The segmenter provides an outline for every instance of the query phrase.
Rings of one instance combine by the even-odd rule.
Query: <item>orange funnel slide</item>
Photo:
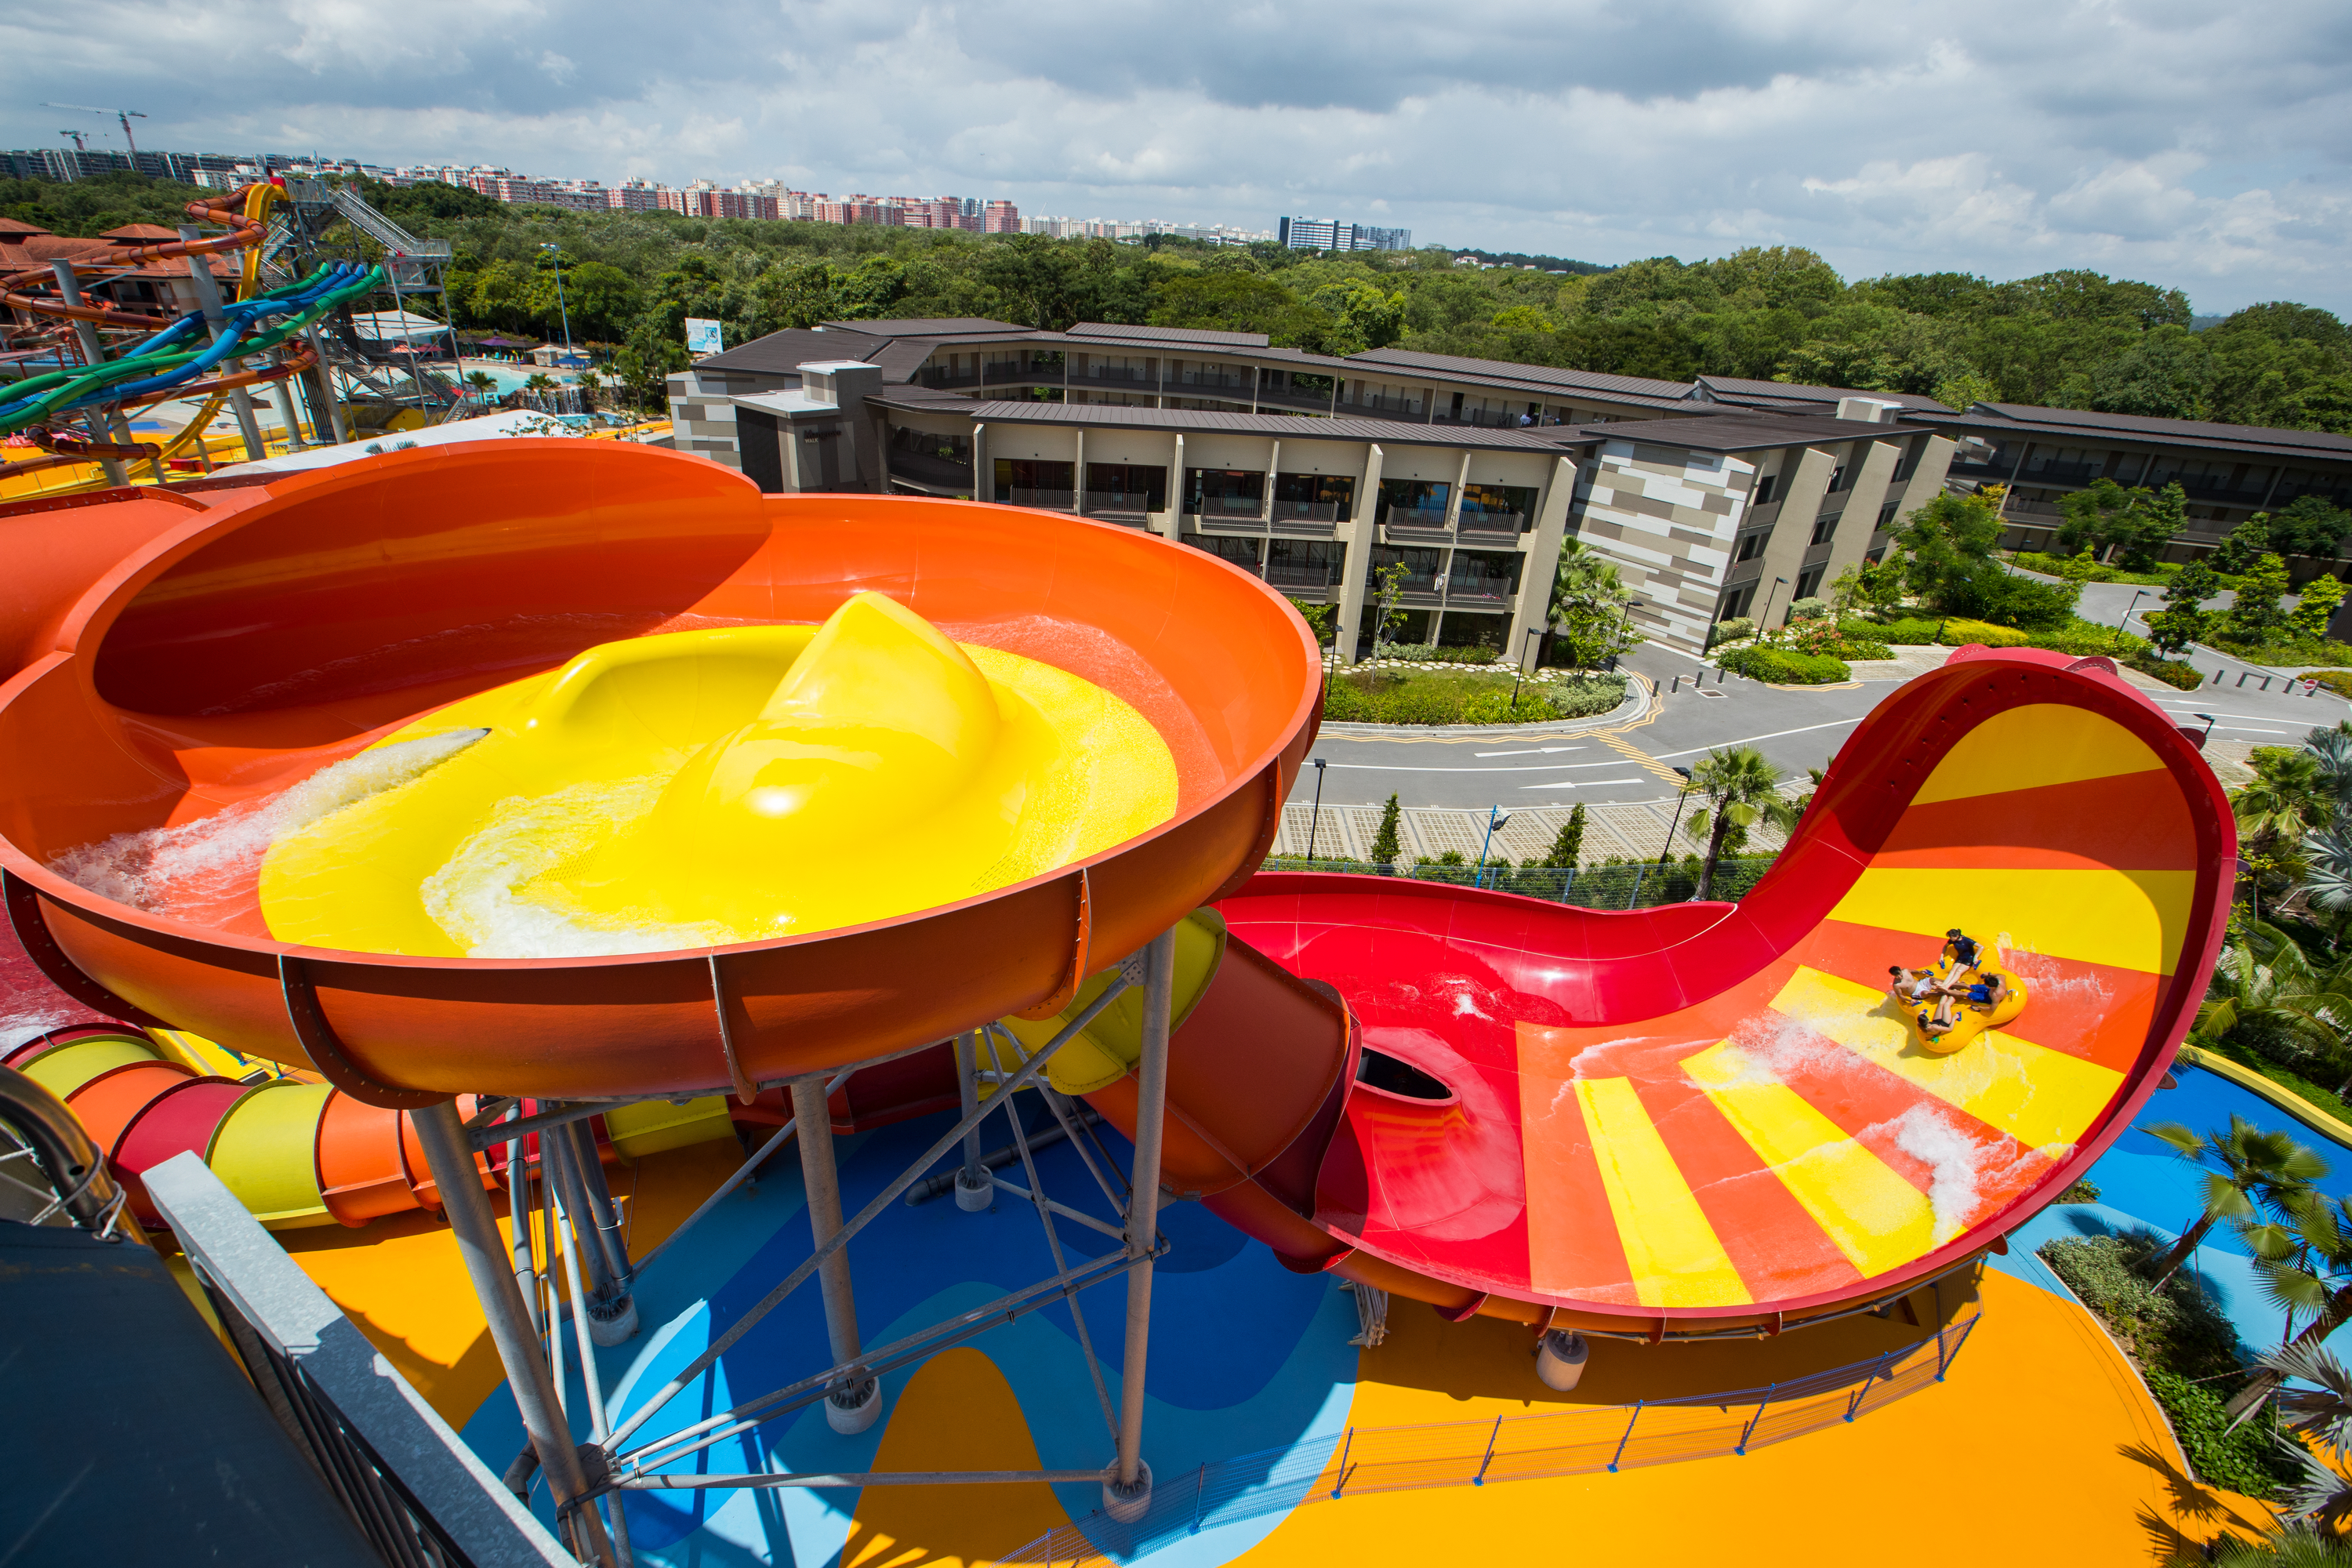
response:
[[[2193,742],[2101,659],[1970,648],[1895,692],[1851,737],[1776,867],[1745,900],[1609,914],[1436,884],[1331,875],[1263,874],[1217,905],[1228,930],[1223,963],[1171,1042],[1168,1177],[1304,1269],[1326,1268],[1444,1310],[1646,1337],[1769,1331],[1900,1294],[1996,1243],[2095,1162],[2152,1090],[2193,1018],[2226,923],[2235,837],[2228,804]],[[1888,992],[1888,966],[1928,967],[1954,927],[1979,941],[1981,967],[2024,987],[2024,1010],[1952,1050],[1931,1049]],[[1133,1126],[1130,1078],[1091,1096],[1113,1121]]]
[[[252,1056],[310,1065],[355,1100],[399,1110],[465,1091],[571,1099],[752,1090],[794,1075],[888,1057],[1007,1015],[1060,1008],[1081,981],[1242,882],[1265,855],[1318,711],[1320,665],[1311,636],[1279,595],[1210,556],[1130,530],[980,504],[865,496],[762,497],[749,480],[698,458],[618,444],[505,441],[411,451],[174,501],[113,522],[113,506],[0,513],[0,527],[26,544],[93,533],[135,543],[89,577],[89,552],[50,548],[54,568],[0,608],[26,662],[0,690],[0,861],[16,930],[52,982],[103,1016],[186,1029]],[[197,904],[144,908],[135,888],[83,886],[52,868],[61,856],[130,837],[228,819],[446,705],[649,633],[824,621],[861,589],[886,595],[962,644],[1019,655],[1091,681],[1150,721],[1173,758],[1174,813],[1159,826],[1065,867],[928,910],[802,936],[686,951],[552,960],[417,956],[301,947],[272,939],[260,913],[256,864],[224,830]],[[184,502],[181,521],[156,530],[153,509]]]

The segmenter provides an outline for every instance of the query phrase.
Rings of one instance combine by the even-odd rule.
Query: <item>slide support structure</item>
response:
[[[218,342],[225,315],[217,286],[205,258],[190,256],[191,279],[212,341]],[[260,461],[268,456],[248,391],[240,385],[230,390],[228,396],[242,435],[248,459]],[[201,232],[194,226],[179,226],[178,232],[184,242],[201,242]],[[311,337],[315,348],[315,330]]]
[[[617,1213],[584,1120],[575,1120],[541,1131],[541,1150],[551,1153],[555,1177],[589,1279],[589,1316],[596,1344],[616,1346],[635,1335],[638,1318],[630,1287],[630,1275]]]
[[[954,1187],[957,1208],[965,1212],[984,1212],[993,1205],[993,1188],[982,1153],[980,1126],[975,1121],[963,1139],[963,1162],[956,1176]],[[979,1110],[977,1074],[982,1032],[975,1030],[958,1036],[954,1045],[962,1115],[969,1122]]]
[[[550,1486],[566,1536],[583,1561],[612,1568],[615,1561],[601,1519],[589,1498],[585,1468],[562,1415],[553,1380],[480,1181],[468,1137],[452,1100],[411,1113],[463,1262],[481,1304],[521,1418]]]
[[[50,263],[62,300],[70,306],[80,307],[86,304],[72,261],[59,258]],[[86,364],[101,365],[106,359],[94,322],[77,317],[72,322]],[[119,458],[101,458],[99,463],[110,487],[121,487],[129,482],[127,468]],[[130,445],[128,425],[118,413],[103,425],[115,441]],[[89,418],[94,437],[100,427],[100,417],[95,414]]]
[[[844,1371],[828,1391],[824,1403],[828,1425],[835,1431],[848,1436],[868,1429],[884,1409],[877,1379],[858,1364],[861,1350],[849,1261],[845,1247],[835,1249],[818,1268],[820,1291],[833,1362]],[[822,1249],[843,1230],[841,1196],[825,1077],[814,1075],[793,1080],[791,1091],[814,1245]]]
[[[1149,1505],[1152,1479],[1141,1454],[1153,1259],[1158,1241],[1157,1228],[1174,976],[1175,940],[1172,930],[1155,937],[1140,952],[1145,991],[1138,1078],[1139,1089],[1132,1190],[1127,1214],[1126,1249],[1129,1260],[1118,1447],[1115,1468],[1104,1483],[1104,1508],[1113,1518],[1130,1522],[1141,1517]]]

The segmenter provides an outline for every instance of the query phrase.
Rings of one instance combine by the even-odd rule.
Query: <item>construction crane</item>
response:
[[[61,130],[58,133],[62,137],[71,138],[78,153],[86,152],[86,143],[84,134],[77,131],[69,130]]]
[[[138,153],[129,122],[130,118],[148,118],[143,111],[102,109],[87,106],[46,102],[42,106],[116,117],[120,121],[129,148],[132,169],[136,171]]]

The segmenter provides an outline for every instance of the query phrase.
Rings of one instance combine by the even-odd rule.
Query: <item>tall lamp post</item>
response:
[[[2123,616],[2118,623],[2117,637],[2110,646],[2120,646],[2121,637],[2128,633],[2128,625],[2139,598],[2145,595],[2147,591],[2145,587],[2137,589]]]
[[[1499,806],[1492,806],[1489,820],[1474,880],[1474,886],[1482,887],[1484,870],[1496,830],[1511,821],[1510,814],[1502,812]]]
[[[1307,857],[1310,864],[1314,860],[1319,821],[1320,796],[1328,763],[1326,759],[1316,757],[1311,760],[1316,772],[1316,784],[1310,827],[1310,837]]]
[[[1780,586],[1786,585],[1789,580],[1785,577],[1776,577],[1772,588],[1769,590],[1763,611],[1759,615],[1757,621],[1757,632],[1759,637],[1769,629],[1769,616],[1770,605]]]
[[[568,322],[568,306],[565,300],[560,246],[553,242],[543,242],[540,247],[553,254],[559,295],[559,306],[565,342],[565,356],[567,363],[575,357]]]
[[[1676,807],[1658,863],[1662,871],[1668,864],[1674,837],[1679,826],[1679,819],[1691,787],[1692,773],[1688,767],[1676,766],[1672,770],[1684,780],[1684,787],[1678,792]]]

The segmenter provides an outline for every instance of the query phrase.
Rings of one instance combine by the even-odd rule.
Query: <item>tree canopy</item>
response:
[[[2199,332],[2182,289],[2074,268],[2007,282],[1951,271],[1847,280],[1810,249],[1756,246],[1711,261],[1654,257],[1604,269],[1559,271],[1456,264],[1452,251],[1318,253],[1261,243],[1239,249],[1159,235],[1149,244],[795,222],[688,219],[667,213],[580,213],[551,206],[508,205],[453,186],[370,186],[364,194],[407,228],[452,243],[451,300],[459,325],[558,335],[562,327],[543,241],[561,244],[575,339],[635,344],[648,365],[681,350],[686,315],[720,319],[729,342],[826,320],[978,316],[1055,330],[1086,320],[1266,332],[1276,346],[1341,354],[1381,346],[1675,380],[1708,374],[1927,395],[1958,406],[1980,399],[2352,433],[2352,331],[2327,310],[2285,300],[2252,305]],[[194,188],[122,174],[76,182],[0,181],[0,212],[71,236],[135,221],[174,222]],[[338,229],[329,242],[370,254],[370,241]]]

